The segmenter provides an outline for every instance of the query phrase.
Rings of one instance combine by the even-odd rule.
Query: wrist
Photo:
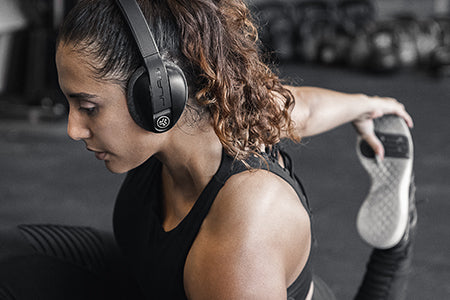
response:
[[[354,101],[354,117],[351,122],[355,122],[370,118],[375,113],[377,106],[377,101],[376,97],[367,96],[366,94],[355,94],[354,96],[356,101]]]

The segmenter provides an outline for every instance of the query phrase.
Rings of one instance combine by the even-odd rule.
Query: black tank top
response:
[[[186,258],[204,220],[219,191],[227,180],[233,175],[249,169],[242,162],[236,161],[230,156],[223,152],[219,169],[207,185],[186,217],[173,229],[167,232],[163,230],[160,210],[161,198],[161,171],[162,165],[156,158],[152,158],[127,174],[117,198],[114,213],[114,231],[118,244],[131,267],[146,299],[187,299],[184,290],[183,275]],[[309,205],[299,180],[294,176],[292,161],[284,152],[280,152],[285,160],[286,168],[282,168],[276,161],[278,150],[272,155],[263,154],[267,164],[259,158],[253,156],[245,161],[251,168],[266,169],[278,175],[290,184],[295,190],[307,211],[310,215]],[[288,299],[305,299],[310,287],[312,276],[309,260],[300,275],[288,289]]]

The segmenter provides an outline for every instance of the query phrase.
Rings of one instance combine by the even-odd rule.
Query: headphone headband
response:
[[[151,32],[143,14],[139,6],[136,1],[124,0],[116,0],[126,20],[133,35],[143,58],[145,58],[156,54],[159,55],[159,50],[158,50],[153,36]]]
[[[135,0],[116,0],[126,20],[133,35],[142,57],[149,79],[149,83],[151,94],[149,97],[152,107],[153,115],[152,126],[152,131],[161,132],[165,131],[171,127],[172,119],[172,103],[169,80],[166,68],[163,62],[152,34],[144,16],[138,4]]]

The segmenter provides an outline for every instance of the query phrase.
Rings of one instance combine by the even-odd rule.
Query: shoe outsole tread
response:
[[[385,158],[381,161],[376,159],[373,151],[369,150],[366,142],[359,137],[357,143],[357,154],[361,163],[370,176],[371,184],[369,192],[359,210],[356,223],[358,232],[362,239],[374,248],[385,249],[395,246],[402,238],[406,230],[409,219],[409,191],[411,179],[413,160],[413,143],[409,129],[404,120],[396,116],[388,115],[374,121],[375,131],[385,148]]]

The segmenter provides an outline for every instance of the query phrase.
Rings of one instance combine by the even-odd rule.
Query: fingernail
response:
[[[382,161],[381,158],[379,154],[375,154],[375,159],[377,164],[381,164]]]

